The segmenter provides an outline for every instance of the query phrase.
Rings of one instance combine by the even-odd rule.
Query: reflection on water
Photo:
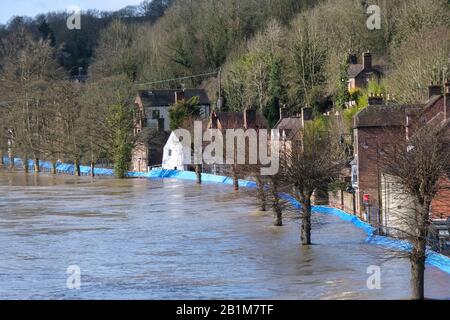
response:
[[[298,220],[287,218],[284,228],[271,227],[272,217],[268,214],[256,212],[254,206],[240,194],[232,192],[227,186],[212,184],[200,186],[190,182],[171,180],[126,180],[81,178],[0,172],[0,293],[0,298],[15,299],[158,299],[247,298],[278,299],[400,299],[409,297],[409,266],[406,260],[388,260],[379,248],[364,244],[364,233],[350,224],[329,216],[320,216],[321,227],[312,234],[315,245],[305,248],[298,245]],[[435,298],[450,298],[450,276],[430,266],[426,272],[427,296]],[[366,270],[369,265],[381,265],[381,290],[368,290],[366,285],[367,275]],[[69,265],[78,265],[81,269],[81,290],[66,289],[66,270]]]

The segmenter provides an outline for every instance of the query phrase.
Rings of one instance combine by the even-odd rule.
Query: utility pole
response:
[[[447,92],[446,94],[447,86],[446,84],[447,82],[446,76],[447,72],[447,67],[443,67],[443,72],[442,79],[443,89],[444,107],[444,122],[447,118]],[[450,58],[449,59],[450,61]]]
[[[221,111],[222,103],[222,72],[221,68],[219,68],[218,75],[218,85],[219,89],[217,90],[219,91],[218,104],[217,102],[218,111]]]

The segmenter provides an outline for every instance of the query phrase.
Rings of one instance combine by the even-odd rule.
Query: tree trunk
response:
[[[425,244],[415,244],[411,256],[411,280],[412,300],[424,300],[424,283],[425,261]],[[424,243],[426,241],[419,241]]]
[[[310,198],[303,200],[302,203],[302,207],[303,213],[301,231],[301,241],[302,245],[311,245],[311,202]]]
[[[90,176],[93,177],[95,177],[95,163],[96,162],[92,161],[90,163],[90,168],[91,168],[90,172]]]
[[[3,167],[5,163],[4,160],[4,154],[3,150],[0,150],[0,167]]]
[[[52,160],[52,163],[51,174],[56,175],[57,173],[57,162],[56,160]]]
[[[197,184],[201,184],[202,182],[202,170],[201,165],[197,164],[195,167],[196,176],[196,180]]]
[[[273,225],[277,226],[281,226],[283,225],[282,218],[282,213],[281,209],[278,208],[275,213],[275,224]]]
[[[259,201],[260,205],[260,209],[261,211],[265,211],[267,210],[266,205],[267,207],[267,203],[266,194],[264,188],[264,182],[261,176],[257,175],[256,179],[257,185],[257,197]]]
[[[80,163],[79,159],[75,160],[74,165],[74,175],[78,177],[81,176]]]
[[[9,168],[12,169],[13,169],[15,165],[14,162],[14,157],[11,151],[8,153],[9,161]]]
[[[25,155],[24,157],[23,164],[25,173],[29,173],[29,166],[28,162],[29,162],[28,156]]]
[[[238,178],[236,165],[232,165],[232,172],[233,182],[234,190],[237,191],[239,190],[239,182]]]
[[[34,171],[35,173],[39,173],[40,171],[40,162],[39,158],[36,157],[34,163]]]
[[[418,214],[417,220],[416,238],[412,240],[413,246],[410,258],[411,266],[411,282],[412,300],[424,300],[424,279],[426,255],[426,244],[428,233],[429,209],[430,211],[431,202],[425,200],[425,204],[422,206],[422,210]]]
[[[274,213],[275,219],[274,225],[277,226],[281,226],[283,225],[282,220],[282,210],[280,204],[280,200],[278,192],[278,182],[275,177],[271,177],[270,180],[271,180],[271,184],[270,189],[271,187],[272,203],[272,209]]]

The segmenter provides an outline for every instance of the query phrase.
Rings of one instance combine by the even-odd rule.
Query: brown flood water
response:
[[[69,176],[55,176],[0,172],[0,298],[6,299],[285,299],[404,299],[409,297],[409,265],[406,259],[388,259],[382,248],[365,244],[365,233],[350,224],[332,216],[320,216],[320,223],[313,232],[313,246],[302,248],[298,240],[299,220],[290,216],[285,218],[285,226],[280,228],[272,227],[272,215],[256,211],[251,199],[241,193],[234,193],[229,186],[208,183],[198,187],[194,182],[171,180],[118,180],[106,178],[77,178]],[[426,267],[426,295],[431,298],[450,299],[450,275],[432,267]],[[368,290],[366,283],[369,276],[366,272],[370,265],[381,266],[381,290]],[[68,289],[66,269],[71,265],[78,265],[81,272],[81,286],[79,290]]]

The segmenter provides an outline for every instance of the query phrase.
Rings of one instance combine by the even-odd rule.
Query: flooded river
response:
[[[2,171],[0,178],[0,299],[232,299],[403,299],[409,296],[409,263],[403,259],[390,260],[381,248],[364,243],[365,234],[351,224],[330,216],[320,216],[320,224],[313,233],[314,245],[303,249],[299,244],[299,220],[286,216],[284,227],[272,227],[272,215],[258,212],[250,199],[241,193],[234,193],[229,186],[210,184],[199,186],[192,182],[172,180],[127,180],[79,178],[64,176],[57,177],[28,175]],[[450,298],[450,276],[433,267],[428,267],[426,273],[426,296],[434,298]],[[371,265],[381,266],[381,290],[368,290],[366,283],[368,277],[367,268]],[[67,289],[67,267],[76,265],[81,271],[81,288]]]

